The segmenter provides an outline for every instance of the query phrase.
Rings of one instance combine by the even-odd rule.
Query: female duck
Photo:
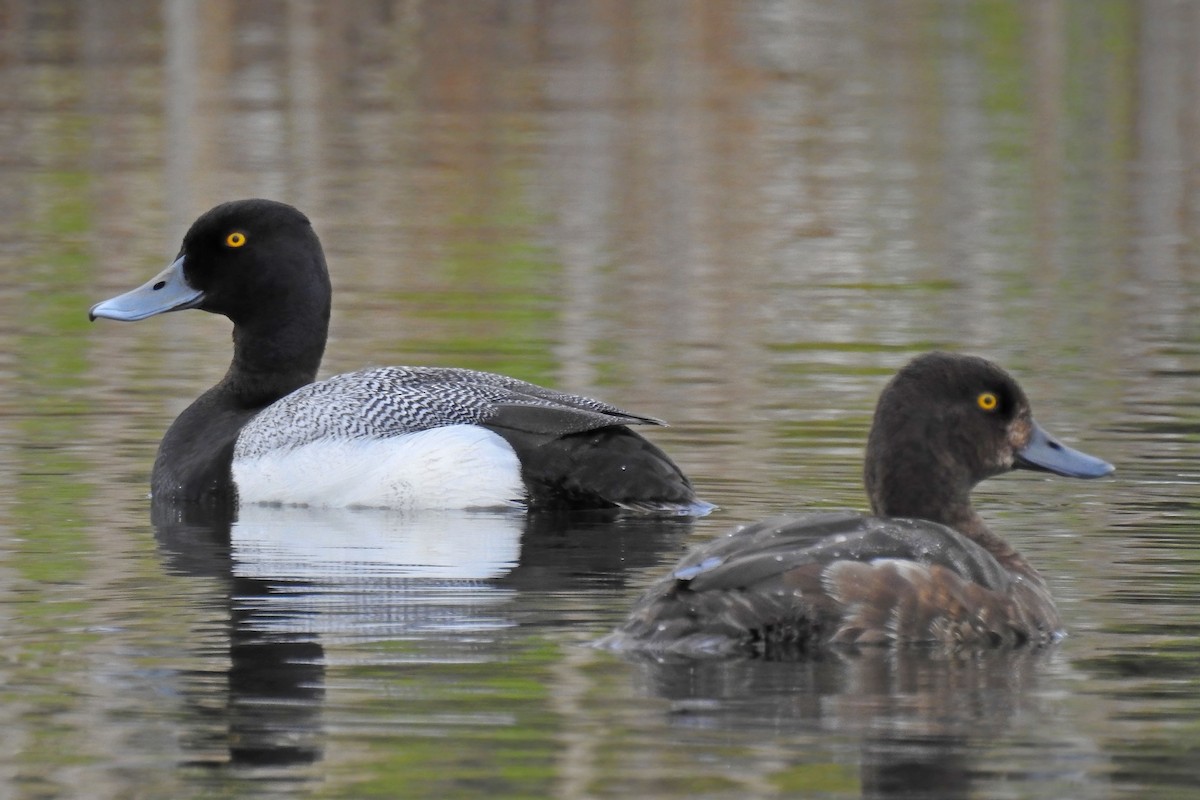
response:
[[[162,439],[153,469],[152,490],[156,500],[225,504],[233,502],[407,508],[469,508],[507,506],[620,508],[660,513],[700,514],[712,507],[697,499],[689,481],[660,449],[626,426],[663,423],[591,399],[554,391],[504,376],[462,369],[388,367],[362,370],[313,383],[326,345],[332,290],[321,245],[307,218],[291,206],[267,200],[245,200],[218,205],[197,219],[185,236],[176,261],[144,286],[94,306],[89,316],[129,321],[192,307],[226,316],[233,322],[234,357],[226,376],[179,415]]]
[[[987,528],[970,504],[970,491],[979,481],[1017,467],[1088,479],[1108,475],[1113,466],[1060,444],[1034,422],[1026,396],[1014,380],[994,364],[976,357],[935,352],[917,357],[889,381],[878,402],[866,452],[865,483],[875,517],[843,512],[771,519],[745,527],[693,551],[646,592],[622,627],[601,642],[611,648],[702,655],[758,654],[775,657],[799,654],[817,646],[932,642],[952,646],[1044,644],[1060,632],[1059,616],[1042,577],[1023,557]]]

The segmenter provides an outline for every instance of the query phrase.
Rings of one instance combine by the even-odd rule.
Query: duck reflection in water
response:
[[[799,660],[646,658],[632,659],[637,692],[667,701],[667,724],[681,742],[717,731],[749,732],[753,740],[762,742],[761,762],[742,765],[742,772],[761,776],[780,770],[780,757],[786,759],[785,775],[820,775],[823,781],[841,780],[845,794],[855,789],[864,798],[962,798],[978,796],[979,788],[995,779],[995,743],[1019,718],[1035,740],[1039,721],[1062,713],[1058,697],[1041,690],[1039,682],[1055,658],[1056,649],[1025,647],[953,652],[929,647],[890,648],[873,647],[852,652],[828,647]],[[1023,780],[1046,782],[1053,767],[1041,764],[1037,774],[1021,775],[1014,765],[1007,774],[1014,788]],[[856,748],[857,758],[846,755],[831,758],[830,750]],[[1064,779],[1072,777],[1073,764],[1060,764]],[[846,761],[857,761],[857,775],[850,766],[838,767]],[[829,742],[829,746],[812,747],[813,742]]]
[[[935,351],[917,357],[892,378],[880,396],[868,440],[864,477],[874,516],[834,513],[770,519],[741,529],[694,550],[649,589],[624,624],[600,643],[619,650],[686,655],[794,657],[821,647],[933,643],[951,647],[1041,645],[1061,635],[1060,618],[1043,578],[1021,554],[988,529],[969,501],[972,488],[983,479],[1020,467],[1087,479],[1111,474],[1112,465],[1059,443],[1034,421],[1026,395],[1014,379],[987,359]]]
[[[589,585],[623,587],[626,571],[650,566],[688,535],[692,522],[686,517],[640,517],[611,512],[568,513],[458,512],[403,514],[372,510],[247,507],[238,511],[156,500],[151,510],[159,552],[168,571],[213,583],[216,621],[184,638],[200,663],[227,649],[229,666],[216,675],[189,669],[182,691],[196,711],[191,763],[212,766],[274,766],[311,764],[324,757],[327,649],[355,645],[355,664],[368,663],[374,652],[381,659],[378,670],[405,670],[394,649],[373,643],[404,640],[407,656],[432,662],[502,657],[479,645],[479,636],[517,636],[523,590],[577,592],[580,575],[589,576]]]

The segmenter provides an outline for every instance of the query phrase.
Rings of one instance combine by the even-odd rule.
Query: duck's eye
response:
[[[244,245],[246,241],[246,236],[241,232],[230,232],[226,238],[224,243],[229,247],[234,248],[238,248]]]
[[[989,412],[996,410],[998,403],[998,398],[994,393],[988,392],[983,392],[977,396],[977,404],[980,409]]]

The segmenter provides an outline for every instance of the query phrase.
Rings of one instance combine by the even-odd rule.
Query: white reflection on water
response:
[[[497,579],[509,573],[518,564],[525,518],[520,514],[455,512],[406,514],[370,509],[319,509],[300,507],[249,506],[242,508],[230,531],[234,575],[238,577],[308,581],[365,580],[390,577],[465,580]]]
[[[30,794],[103,796],[296,795],[278,751],[300,736],[322,791],[354,797],[359,780],[417,795],[608,796],[782,795],[826,787],[828,796],[862,796],[881,740],[896,762],[948,761],[964,766],[949,789],[977,796],[1172,796],[1196,786],[1197,496],[1197,77],[1198,4],[1117,2],[955,3],[736,2],[209,2],[9,0],[3,14],[0,215],[0,468],[10,488],[3,503],[4,773]],[[228,365],[228,324],[196,313],[124,330],[81,329],[88,302],[141,282],[170,256],[193,215],[223,199],[275,195],[307,211],[326,243],[337,291],[326,373],[377,363],[433,363],[492,368],[604,398],[677,424],[655,435],[724,510],[694,527],[529,525],[517,546],[505,521],[476,519],[401,542],[361,521],[241,523],[231,547],[229,526],[160,526],[154,551],[140,498],[162,428]],[[1020,376],[1044,421],[1119,466],[1114,480],[1084,487],[1013,478],[983,488],[986,515],[1046,573],[1072,632],[1055,661],[923,669],[861,662],[668,670],[641,683],[637,667],[559,643],[601,635],[687,543],[777,511],[861,505],[860,451],[873,399],[886,376],[915,351],[938,345],[988,354]],[[273,757],[271,776],[228,774],[214,787],[182,765],[193,750],[217,763]],[[461,720],[516,719],[508,729],[453,738],[440,722],[456,712]],[[931,738],[925,760],[904,752],[913,733]],[[321,528],[358,537],[351,546],[321,541]],[[422,752],[434,777],[395,759]]]

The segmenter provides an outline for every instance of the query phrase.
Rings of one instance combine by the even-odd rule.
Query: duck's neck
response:
[[[322,359],[328,331],[329,311],[327,306],[310,314],[289,315],[283,323],[256,326],[236,324],[233,332],[234,356],[228,371],[219,386],[242,408],[261,409],[298,388],[314,381]]]
[[[966,516],[952,522],[943,522],[966,536],[983,547],[1008,571],[1023,574],[1041,581],[1039,573],[1022,555],[1005,540],[990,530],[982,518],[972,509],[968,507]]]
[[[314,381],[323,352],[329,317],[327,312],[308,318],[307,322],[261,329],[235,324],[234,336],[235,352],[230,368],[222,380],[194,401],[169,427],[160,444],[152,475],[152,492],[155,499],[170,502],[185,501],[229,505],[235,497],[230,468],[236,438],[242,426],[263,408],[296,389]]]
[[[920,464],[914,459],[872,459],[870,448],[864,477],[873,515],[884,517],[901,517],[927,520],[951,527],[984,548],[1006,569],[1036,578],[1037,572],[1024,557],[1003,539],[992,532],[971,505],[970,496],[972,485],[961,478],[961,471],[951,464],[932,457]],[[921,476],[919,481],[903,480],[903,476]]]

